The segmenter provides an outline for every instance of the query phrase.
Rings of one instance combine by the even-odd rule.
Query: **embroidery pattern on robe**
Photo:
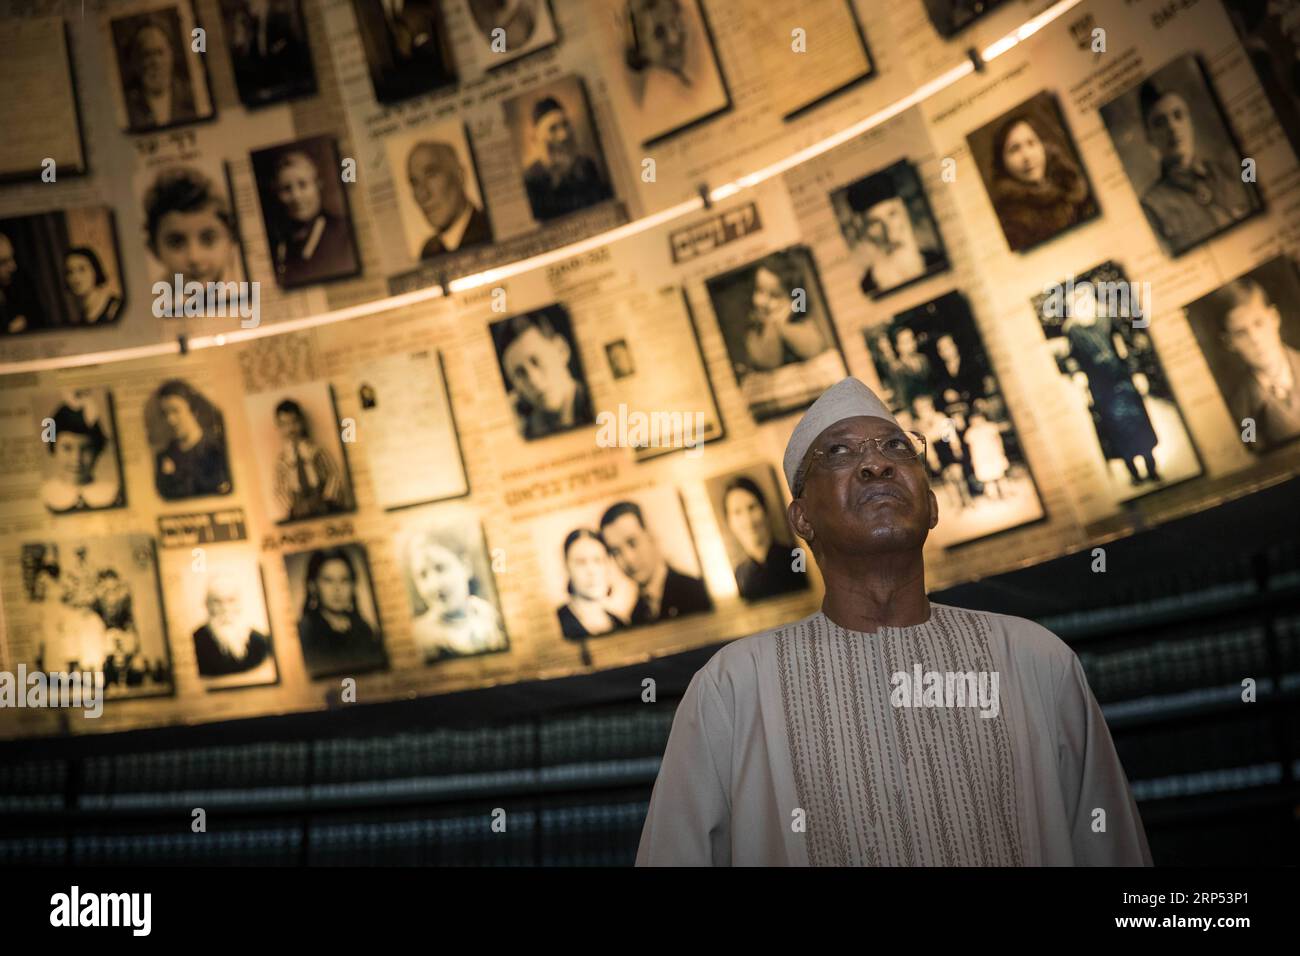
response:
[[[808,858],[812,865],[900,865],[989,866],[1023,864],[1023,853],[1015,753],[1005,713],[986,719],[977,707],[895,707],[890,704],[891,675],[901,672],[910,675],[916,662],[926,671],[992,673],[988,626],[980,615],[933,605],[930,622],[917,627],[883,629],[869,639],[838,627],[820,615],[776,632],[776,652],[788,743],[799,805],[805,812]]]

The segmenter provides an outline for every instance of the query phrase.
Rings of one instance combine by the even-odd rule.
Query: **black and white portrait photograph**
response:
[[[1179,256],[1260,211],[1264,206],[1254,183],[1243,182],[1242,152],[1236,143],[1213,88],[1199,60],[1190,53],[1172,61],[1100,108],[1101,115],[1151,228],[1163,250],[1170,256]]]
[[[440,0],[351,0],[369,69],[376,100],[380,103],[396,102],[454,84],[457,74]]]
[[[193,569],[189,550],[184,550],[169,577],[167,598],[172,634],[188,636],[193,649],[196,670],[202,686],[209,691],[277,684],[279,676],[262,575],[255,551],[237,547],[206,549],[202,570]]]
[[[616,380],[628,378],[636,374],[636,365],[626,339],[621,338],[607,343],[604,348],[611,375]]]
[[[146,433],[153,456],[154,483],[160,498],[169,501],[228,494],[233,490],[223,416],[219,409],[188,381],[180,379],[168,379],[155,390],[145,405],[144,416]]]
[[[33,412],[45,452],[43,466],[45,476],[40,486],[41,500],[48,512],[55,515],[120,508],[126,504],[112,395],[106,386],[88,386],[61,390],[41,391],[34,398]]]
[[[1265,452],[1300,437],[1300,276],[1292,259],[1278,255],[1185,307],[1188,319],[1234,424],[1248,451]]]
[[[527,440],[537,439],[595,423],[593,404],[568,312],[562,305],[556,304],[494,322],[490,328],[507,396],[515,415],[520,435]]]
[[[881,383],[881,395],[903,428],[926,436],[927,469],[943,517],[930,539],[940,546],[953,546],[1040,519],[1044,511],[1017,432],[964,295],[954,291],[896,316],[889,322],[864,333]]]
[[[397,545],[412,614],[411,627],[413,639],[424,663],[431,664],[444,660],[510,650],[490,558],[479,521],[468,510],[455,507],[411,522],[398,537]]]
[[[1289,139],[1293,152],[1300,157],[1300,0],[1224,0],[1224,6],[1233,22],[1241,42],[1249,56],[1279,124]]]
[[[1101,210],[1079,153],[1054,95],[1043,91],[967,136],[968,143],[1011,252],[1023,252],[1099,215]]]
[[[554,44],[558,37],[548,0],[462,0],[465,4],[480,46],[480,61],[486,63],[488,69],[505,64]]]
[[[785,512],[785,500],[771,465],[762,464],[716,476],[706,482],[710,501],[725,544],[740,596],[746,602],[808,590],[810,586],[807,569],[809,557],[791,534]]]
[[[133,534],[24,544],[21,551],[22,585],[28,608],[39,622],[36,658],[30,663],[43,672],[100,671],[104,676],[104,694],[107,700],[172,694],[173,677],[159,593],[157,561],[152,537]]]
[[[1115,500],[1124,502],[1201,473],[1200,462],[1142,316],[1127,296],[1121,300],[1113,291],[1129,285],[1128,277],[1115,262],[1106,262],[1061,285],[1070,292],[1057,300],[1040,294],[1033,302],[1045,335],[1045,344],[1061,375],[1068,402],[1087,411],[1096,441],[1082,442],[1104,461]]]
[[[401,223],[411,263],[433,260],[441,256],[493,242],[493,230],[485,205],[471,146],[464,125],[460,120],[453,119],[434,124],[428,124],[387,137],[385,145],[394,185]]]
[[[947,253],[915,167],[905,159],[831,192],[830,200],[847,246],[863,270],[860,286],[865,295],[878,297],[950,268]]]
[[[637,143],[647,147],[730,108],[730,95],[718,62],[707,17],[699,0],[603,0],[603,12],[610,21],[611,34],[618,37],[616,78],[618,119]]]
[[[545,223],[614,198],[611,180],[582,80],[575,76],[565,76],[504,101],[505,120],[511,132],[533,217],[538,223]]]
[[[145,170],[137,177],[146,245],[153,279],[173,284],[177,275],[181,276],[181,283],[242,282],[246,275],[238,224],[223,162],[209,160],[169,164],[158,168]]]
[[[214,110],[202,56],[193,50],[191,36],[196,24],[190,0],[178,0],[172,3],[140,5],[134,13],[109,18],[107,31],[118,79],[118,91],[123,128],[132,133],[151,132],[211,118]]]
[[[848,373],[809,248],[795,245],[706,280],[708,294],[719,323],[738,384],[755,419],[761,421],[804,408]]]
[[[937,33],[944,38],[952,37],[976,20],[1000,5],[1004,0],[923,0],[926,12]]]
[[[313,382],[249,396],[245,400],[248,423],[255,450],[261,486],[270,519],[280,524],[352,512],[355,508],[332,390],[326,382]]]
[[[340,175],[341,166],[336,141],[330,136],[316,136],[250,153],[266,233],[277,282],[287,289],[355,275],[362,270],[346,194]]]
[[[248,107],[256,107],[316,92],[316,79],[301,0],[221,0],[221,13],[236,84],[241,102]]]
[[[0,337],[34,332],[111,325],[119,320],[125,299],[113,214],[108,207],[85,207],[0,220]]]
[[[359,543],[346,543],[284,555],[284,562],[289,584],[291,603],[297,612],[297,628],[306,670],[311,678],[354,674],[387,668],[388,662],[365,548]]]
[[[679,495],[673,487],[661,486],[550,514],[534,522],[533,539],[542,573],[544,591],[555,610],[563,638],[577,642],[615,633],[625,629],[710,611],[713,605]]]

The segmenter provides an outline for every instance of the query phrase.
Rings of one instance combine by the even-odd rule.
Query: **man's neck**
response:
[[[930,618],[930,604],[925,591],[924,565],[920,550],[913,552],[866,556],[839,557],[831,561],[821,560],[826,590],[822,611],[832,622],[848,630],[871,633],[882,626],[911,626],[925,623]]]

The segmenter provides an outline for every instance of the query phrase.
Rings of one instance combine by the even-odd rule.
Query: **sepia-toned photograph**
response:
[[[949,268],[948,256],[915,167],[905,159],[831,192],[830,200],[843,236],[851,254],[863,270],[860,288],[865,295],[879,297]]]
[[[771,465],[761,464],[713,477],[706,484],[714,515],[722,534],[741,598],[747,602],[808,590],[810,585],[807,570],[809,555],[795,555],[795,549],[800,546],[790,530],[785,511],[785,500]]]
[[[120,319],[125,297],[112,210],[106,207],[85,207],[0,220],[0,337],[34,332],[111,325]]]
[[[215,113],[202,56],[193,50],[190,38],[195,25],[193,7],[187,0],[150,6],[135,13],[108,19],[108,35],[118,78],[118,99],[123,129],[133,133],[151,132],[211,118]]]
[[[730,95],[719,65],[710,27],[700,0],[605,0],[604,11],[611,20],[621,41],[617,61],[622,84],[617,105],[619,120],[642,146],[650,146],[730,108]]]
[[[582,80],[575,76],[566,76],[506,100],[503,105],[507,125],[511,132],[533,218],[541,224],[614,198],[611,180]]]
[[[1165,253],[1171,256],[1181,255],[1260,211],[1264,206],[1254,183],[1242,182],[1242,157],[1213,88],[1199,60],[1190,53],[1171,62],[1100,108],[1100,113],[1151,228]]]
[[[754,262],[706,280],[708,294],[719,323],[738,384],[756,421],[761,421],[805,408],[826,389],[848,375],[810,250],[802,245],[769,254]]]
[[[180,275],[180,283],[243,282],[246,274],[238,225],[223,162],[206,161],[178,163],[144,171],[138,178],[151,278],[173,284]]]
[[[331,136],[316,136],[250,153],[276,281],[284,288],[292,288],[360,274],[361,266],[345,189],[340,178],[340,161],[336,142]]]
[[[387,136],[385,146],[394,184],[401,223],[411,263],[433,260],[443,255],[493,242],[493,230],[486,208],[472,150],[464,124],[457,119],[429,125]]]
[[[1002,4],[1003,0],[923,0],[926,12],[937,33],[944,38],[951,38],[979,18]]]
[[[543,578],[544,593],[553,605],[564,639],[578,642],[640,626],[713,610],[713,603],[702,575],[702,568],[677,490],[663,485],[550,515],[533,522],[533,538]]]
[[[266,507],[273,522],[282,524],[352,512],[355,508],[331,385],[325,382],[313,382],[246,397],[246,411]]]
[[[1084,407],[1092,422],[1095,442],[1079,441],[1103,459],[1116,501],[1130,500],[1202,473],[1198,456],[1147,329],[1138,325],[1144,318],[1127,293],[1115,293],[1131,284],[1117,263],[1106,262],[1061,284],[1070,291],[1058,300],[1041,294],[1032,301],[1046,337],[1046,347],[1056,364],[1071,403]]]
[[[189,382],[181,379],[171,379],[162,383],[151,395],[144,409],[146,433],[154,461],[154,483],[160,497],[168,501],[229,494],[233,488],[223,416],[219,409]]]
[[[1187,317],[1232,419],[1234,428],[1241,434],[1246,448],[1253,452],[1265,452],[1300,437],[1300,276],[1292,259],[1279,255],[1186,306]]]
[[[355,674],[387,668],[388,662],[365,548],[357,543],[346,543],[328,547],[284,555],[292,606],[297,613],[297,629],[306,668],[310,678]]]
[[[1289,139],[1293,152],[1300,157],[1300,9],[1295,0],[1224,0],[1224,6],[1253,65],[1258,78],[1282,130]]]
[[[881,383],[881,395],[904,429],[920,432],[927,438],[927,468],[942,518],[930,539],[947,548],[1041,519],[1045,514],[1017,432],[967,302],[959,292],[952,292],[896,316],[889,322],[864,333]]]
[[[488,64],[489,69],[508,63],[554,44],[558,37],[548,0],[464,0],[481,46],[480,59]]]
[[[189,551],[182,551],[177,566],[179,572],[170,576],[167,598],[171,610],[169,621],[173,634],[188,636],[192,644],[197,673],[204,688],[209,691],[277,684],[279,677],[266,601],[264,582],[255,552],[248,548],[207,549],[203,571],[192,570]]]
[[[156,554],[152,537],[134,534],[21,545],[22,587],[28,606],[40,623],[34,667],[43,672],[98,671],[104,674],[104,694],[107,700],[172,694],[173,676],[160,600]]]
[[[491,323],[490,328],[503,381],[521,436],[528,441],[595,423],[592,399],[568,312],[563,305],[556,304]]]
[[[126,504],[112,395],[108,387],[86,387],[63,390],[42,391],[33,398],[33,414],[45,447],[44,476],[40,486],[40,498],[48,512],[55,515],[120,508]]]
[[[4,63],[6,80],[5,95],[0,97],[0,127],[5,133],[0,139],[0,182],[32,181],[40,177],[51,162],[60,175],[80,175],[87,172],[86,151],[82,133],[81,107],[78,101],[68,24],[58,7],[50,7],[47,15],[16,15],[9,12],[0,22],[0,63]],[[29,92],[39,91],[41,109],[33,109]]]
[[[968,135],[967,140],[1011,252],[1024,252],[1078,225],[1099,217],[1100,207],[1077,148],[1054,95],[1042,91],[1005,114]]]
[[[351,0],[376,99],[380,103],[392,103],[455,84],[457,77],[449,36],[443,17],[440,0]]]
[[[445,660],[510,650],[486,541],[477,518],[466,509],[455,507],[415,521],[398,535],[397,548],[412,614],[411,633],[424,664],[433,664]]]
[[[626,339],[619,339],[606,343],[604,348],[611,376],[616,380],[628,378],[636,374],[636,365]]]
[[[221,11],[225,35],[240,99],[247,107],[256,107],[295,97],[313,94],[316,90],[316,79],[301,0],[221,0]]]

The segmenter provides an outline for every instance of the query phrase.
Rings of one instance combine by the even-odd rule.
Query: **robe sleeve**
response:
[[[706,667],[695,674],[678,706],[651,799],[636,859],[636,866],[729,866],[731,862],[730,782],[731,774],[732,720],[713,677]]]
[[[1077,656],[1071,653],[1069,666],[1061,679],[1057,694],[1058,742],[1058,761],[1060,780],[1070,831],[1069,837],[1075,866],[1152,866],[1152,860],[1141,819],[1101,710],[1087,683],[1085,673]],[[1094,832],[1096,809],[1105,810],[1105,832]]]

